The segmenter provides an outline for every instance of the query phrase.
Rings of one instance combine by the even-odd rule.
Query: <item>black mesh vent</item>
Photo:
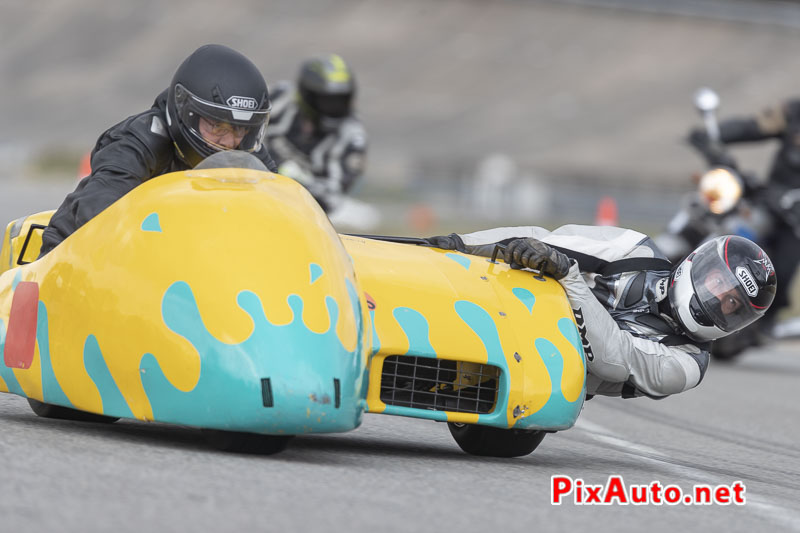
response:
[[[485,414],[492,411],[496,402],[498,383],[500,372],[498,367],[475,363],[411,356],[387,356],[383,363],[380,398],[385,404],[389,405],[443,411],[475,413]]]

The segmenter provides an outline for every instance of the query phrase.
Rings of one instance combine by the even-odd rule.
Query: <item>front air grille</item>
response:
[[[498,367],[476,363],[411,356],[402,356],[397,355],[386,357],[383,364],[380,394],[381,401],[388,405],[432,410],[486,414],[492,411],[496,402],[500,371]]]

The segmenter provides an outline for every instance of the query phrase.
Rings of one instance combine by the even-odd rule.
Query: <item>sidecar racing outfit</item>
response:
[[[569,298],[583,342],[588,367],[587,393],[628,398],[642,396],[660,398],[694,388],[702,380],[708,365],[710,343],[695,341],[686,336],[672,315],[668,299],[670,264],[648,236],[632,230],[615,227],[568,225],[551,231],[538,227],[506,227],[452,236],[457,242],[454,248],[467,253],[490,257],[497,244],[506,244],[515,239],[533,237],[566,254],[572,261],[567,275],[559,280]],[[641,259],[619,269],[620,260]]]

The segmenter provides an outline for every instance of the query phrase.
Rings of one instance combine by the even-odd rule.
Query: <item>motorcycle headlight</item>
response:
[[[733,172],[725,168],[715,168],[705,173],[701,178],[699,182],[699,189],[701,197],[712,213],[720,215],[728,212],[736,206],[743,193],[743,189],[741,181]]]

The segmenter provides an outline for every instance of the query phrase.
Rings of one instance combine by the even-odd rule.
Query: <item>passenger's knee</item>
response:
[[[604,381],[613,382],[625,382],[629,377],[629,370],[624,364],[605,361],[601,360],[599,357],[595,357],[592,361],[587,359],[587,368],[590,373]]]
[[[665,396],[682,392],[687,389],[687,375],[680,363],[676,361],[668,360],[663,365],[659,374],[659,379],[651,386],[653,393]]]

